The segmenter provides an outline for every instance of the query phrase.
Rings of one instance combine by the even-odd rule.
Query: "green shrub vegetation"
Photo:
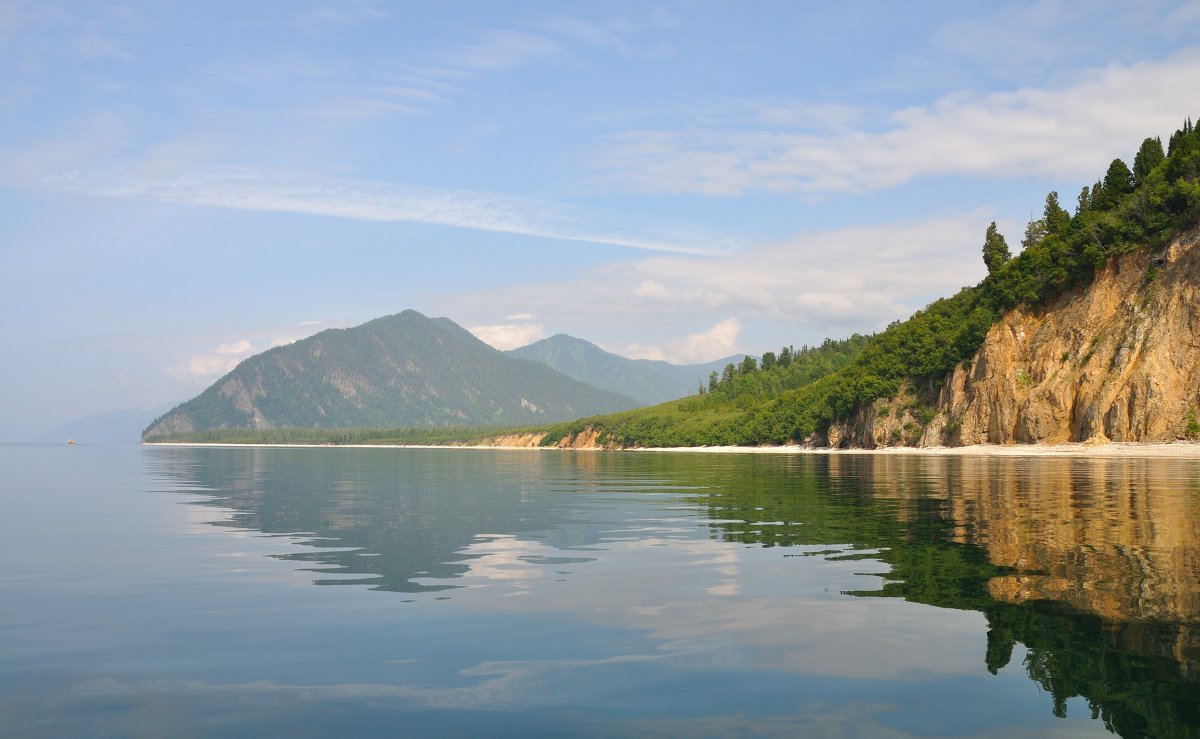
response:
[[[983,255],[989,273],[979,285],[965,288],[870,337],[855,336],[844,342],[828,341],[820,347],[764,359],[762,367],[730,365],[710,378],[706,394],[642,409],[553,426],[544,443],[550,444],[590,426],[602,430],[613,443],[633,446],[756,445],[795,442],[826,433],[831,425],[877,399],[895,397],[906,384],[929,400],[956,365],[969,363],[990,327],[1004,311],[1021,305],[1034,310],[1070,289],[1087,285],[1110,258],[1136,250],[1162,248],[1175,234],[1200,222],[1200,133],[1189,120],[1171,136],[1166,152],[1158,138],[1146,138],[1136,154],[1132,170],[1120,159],[1114,160],[1101,180],[1081,191],[1074,216],[1061,206],[1057,192],[1047,195],[1041,217],[1028,225],[1020,254],[1013,256],[993,222],[984,234]],[[1080,361],[1086,363],[1093,353],[1088,351]],[[803,373],[791,368],[798,363]]]

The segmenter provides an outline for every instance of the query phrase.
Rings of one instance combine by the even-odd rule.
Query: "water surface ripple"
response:
[[[0,571],[0,735],[257,736],[264,734],[838,736],[1200,736],[1200,464],[1193,460],[857,455],[762,455],[383,449],[75,447],[0,447],[4,475],[0,506],[4,567]]]

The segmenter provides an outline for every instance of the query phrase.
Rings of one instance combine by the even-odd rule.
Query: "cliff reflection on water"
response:
[[[1195,460],[875,455],[735,455],[377,450],[204,450],[172,450],[157,457],[159,471],[207,495],[204,504],[230,509],[218,524],[288,535],[301,549],[281,557],[307,562],[320,572],[319,584],[357,584],[409,594],[444,590],[451,598],[481,560],[481,544],[537,540],[519,559],[530,567],[565,567],[557,576],[587,578],[587,568],[636,516],[693,515],[713,540],[761,548],[796,547],[800,556],[879,561],[890,570],[877,589],[849,592],[847,596],[894,597],[933,606],[980,612],[987,620],[986,668],[994,673],[1011,663],[1016,645],[1024,645],[1023,669],[1049,696],[1051,711],[1064,716],[1069,698],[1083,697],[1095,717],[1123,736],[1200,736],[1200,463]]]
[[[1128,642],[1131,649],[1173,657],[1186,675],[1200,677],[1200,470],[1192,462],[1155,459],[1032,459],[1016,462],[985,458],[926,458],[874,456],[865,468],[860,460],[845,463],[843,458],[831,459],[830,476],[867,474],[866,488],[875,499],[926,497],[943,499],[948,541],[982,547],[990,563],[1005,571],[988,579],[985,590],[995,601],[1008,604],[1055,603],[1109,622],[1114,639]],[[1155,623],[1149,644],[1137,624]],[[1160,638],[1165,624],[1172,636],[1165,644]],[[897,514],[903,517],[911,508],[901,508]]]
[[[984,592],[946,599],[942,588],[924,589],[921,580],[936,581],[938,573],[924,573],[901,555],[896,571],[905,581],[885,588],[888,592],[935,605],[976,608],[989,618],[987,667],[994,672],[1007,664],[1018,641],[1029,649],[1024,665],[1030,677],[1051,695],[1055,714],[1064,715],[1067,698],[1082,696],[1110,729],[1124,736],[1196,736],[1200,723],[1200,467],[1193,460],[1053,458],[1010,459],[955,457],[872,456],[831,458],[829,477],[879,500],[904,501],[895,514],[908,522],[909,537],[944,527],[943,540],[984,552],[992,572],[983,577]],[[941,502],[937,515],[918,521],[921,500]]]
[[[989,581],[989,592],[999,600],[1016,603],[1038,600],[1058,601],[1118,621],[1156,619],[1182,623],[1200,620],[1200,594],[1195,587],[1200,573],[1200,473],[1194,465],[1143,459],[1042,459],[1024,464],[985,458],[949,458],[875,457],[871,459],[869,489],[876,498],[927,495],[946,499],[946,518],[956,526],[949,536],[952,541],[983,546],[991,562],[1014,572]],[[835,457],[830,468],[834,477],[847,465]],[[915,487],[903,481],[916,479],[922,482]]]

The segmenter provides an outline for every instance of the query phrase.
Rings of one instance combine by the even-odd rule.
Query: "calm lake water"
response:
[[[458,450],[74,447],[2,446],[0,461],[0,736],[520,735],[777,736],[1200,736],[1200,462],[1191,460],[722,455]]]

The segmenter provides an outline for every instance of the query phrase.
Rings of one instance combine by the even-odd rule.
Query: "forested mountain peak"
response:
[[[177,434],[219,429],[490,426],[509,426],[558,420],[637,406],[636,400],[578,382],[540,363],[523,360],[495,350],[449,319],[428,317],[408,309],[352,328],[325,330],[306,339],[250,357],[194,399],[175,408],[152,424],[142,436],[149,441]]]

